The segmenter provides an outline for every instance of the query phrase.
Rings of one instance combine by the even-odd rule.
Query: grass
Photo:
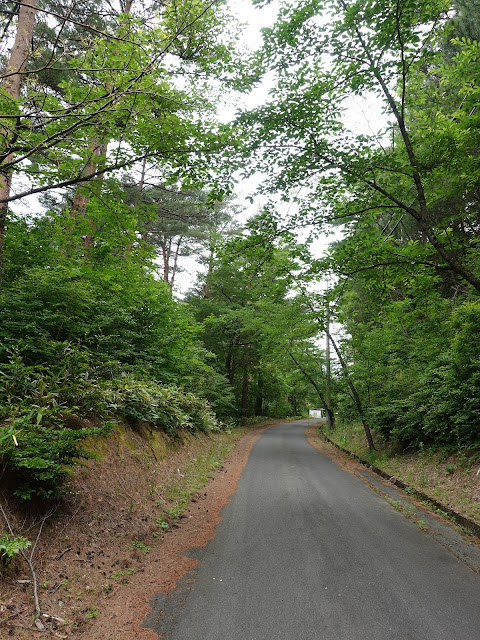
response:
[[[162,499],[156,501],[160,509],[155,521],[159,528],[163,531],[167,531],[172,522],[180,518],[188,506],[192,497],[202,489],[210,478],[215,470],[220,467],[227,456],[232,451],[237,441],[250,429],[246,428],[237,428],[229,432],[224,432],[217,436],[211,435],[208,449],[198,454],[192,458],[184,469],[177,469],[177,473],[171,476],[166,486],[162,487]],[[155,486],[155,491],[161,488]]]
[[[391,475],[400,479],[407,484],[410,489],[420,491],[436,500],[449,506],[460,513],[480,522],[480,460],[477,452],[460,451],[454,453],[443,449],[423,448],[416,452],[398,453],[384,445],[376,439],[377,451],[369,452],[362,427],[358,425],[339,425],[335,431],[328,433],[329,438],[346,449],[356,454]]]

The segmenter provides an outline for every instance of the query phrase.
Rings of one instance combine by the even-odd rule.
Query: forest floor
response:
[[[0,582],[0,636],[36,640],[73,637],[83,640],[157,640],[157,634],[141,626],[150,611],[150,598],[159,592],[168,590],[197,562],[181,554],[189,549],[206,545],[214,535],[221,511],[234,492],[252,447],[263,431],[279,421],[272,420],[252,427],[206,436],[186,436],[181,444],[163,436],[134,432],[126,428],[118,432],[116,440],[106,439],[96,444],[99,459],[89,461],[73,474],[70,496],[52,512],[25,513],[14,503],[6,503],[12,526],[34,540],[41,525],[42,529],[33,558],[38,580],[38,592],[45,631],[34,629],[32,577],[25,564],[18,562]],[[459,512],[478,520],[480,478],[476,468],[451,455],[440,462],[431,455],[402,456],[402,460],[389,459],[379,452],[375,464],[450,505]],[[307,429],[310,443],[348,471],[357,475],[361,465],[320,439],[315,425]],[[345,447],[363,454],[361,435],[336,433],[336,439]]]

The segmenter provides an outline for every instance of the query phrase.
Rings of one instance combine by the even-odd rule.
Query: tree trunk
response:
[[[213,271],[213,266],[215,250],[215,245],[210,245],[210,251],[208,263],[208,271],[206,277],[203,299],[208,299],[210,296],[210,277]]]
[[[309,381],[316,391],[323,406],[326,412],[327,418],[327,425],[329,421],[333,429],[335,425],[335,417],[333,411],[331,407],[327,402],[326,398],[322,392],[320,388],[314,379],[296,359],[291,352],[289,353],[290,357],[307,380]]]
[[[263,377],[260,372],[258,379],[257,387],[257,391],[255,407],[255,415],[262,416],[263,402]]]
[[[108,147],[108,140],[101,143],[96,135],[91,141],[89,145],[90,156],[82,172],[82,178],[84,177],[86,181],[90,180],[98,169],[99,163],[101,162],[100,158],[106,159]],[[85,216],[88,198],[80,183],[75,194],[73,206],[73,212],[74,216]],[[89,232],[84,237],[84,247],[87,249],[93,245],[97,228],[95,221],[91,219],[89,221]],[[123,15],[129,15],[134,0],[127,0],[124,8]],[[105,83],[106,90],[111,90],[112,86],[110,80]],[[103,181],[104,171],[98,175],[99,181]],[[104,159],[103,164],[105,165]]]
[[[348,384],[356,407],[361,419],[370,452],[376,450],[373,440],[368,422],[366,418],[362,403],[360,397],[352,380],[346,363],[335,341],[329,332],[326,333],[336,353]]]
[[[243,343],[244,350],[243,355],[243,370],[242,387],[241,410],[242,416],[246,416],[248,412],[248,402],[249,380],[249,342],[245,339]]]
[[[170,283],[170,289],[172,293],[173,291],[174,283],[176,274],[177,272],[178,260],[180,249],[183,239],[183,237],[180,237],[177,242],[175,250],[174,258],[171,275],[169,285]]]
[[[23,77],[22,72],[26,66],[30,53],[37,6],[37,0],[29,0],[28,5],[22,1],[19,9],[17,29],[9,60],[6,66],[6,77],[3,83],[3,89],[12,99],[12,103],[19,100]],[[0,121],[0,137],[4,139],[0,143],[0,165],[7,165],[13,158],[13,154],[9,152],[12,139],[15,135],[15,128],[17,124],[14,120]],[[0,273],[3,266],[3,253],[8,203],[3,201],[0,205]],[[0,167],[0,193],[3,199],[9,197],[11,185],[11,173],[6,169],[2,171]]]
[[[229,345],[226,357],[226,363],[225,361],[226,370],[226,374],[229,384],[232,385],[234,377],[235,361],[233,355],[233,344],[232,341]]]
[[[82,172],[81,177],[88,181],[97,170],[98,172],[99,158],[105,155],[107,150],[107,145],[99,143],[95,138],[89,145],[90,156]],[[88,197],[80,182],[75,193],[72,209],[74,218],[80,218],[85,217],[88,201]],[[96,231],[96,225],[94,220],[90,218],[89,223],[89,230],[83,238],[83,243],[86,250],[93,245]],[[103,176],[103,172],[98,178],[101,180]]]
[[[234,336],[229,345],[227,354],[226,359],[226,368],[227,378],[230,385],[233,385],[234,381],[237,361],[235,355],[235,349],[239,344],[239,340],[238,336]]]
[[[329,331],[330,333],[330,313],[328,307],[326,321],[327,325],[326,332],[326,386],[325,401],[328,408],[326,412],[327,419],[326,424],[327,431],[332,431],[335,427],[335,419],[331,404],[331,369],[330,346]]]
[[[159,246],[161,246],[163,263],[163,281],[168,284],[169,282],[169,250],[166,245],[166,242],[164,242]]]
[[[355,24],[354,28],[358,39],[361,44],[374,76],[378,83],[398,124],[404,146],[412,171],[412,176],[419,206],[418,211],[413,207],[398,200],[374,182],[367,180],[365,182],[397,204],[417,221],[424,232],[428,240],[440,257],[449,265],[450,269],[480,292],[480,278],[462,263],[457,258],[451,251],[447,250],[437,236],[431,221],[423,182],[419,168],[419,164],[405,118],[404,107],[404,100],[407,69],[404,68],[401,80],[403,88],[401,108],[399,108],[396,101],[368,47],[359,27]],[[350,9],[349,4],[344,0],[340,0],[346,14]]]

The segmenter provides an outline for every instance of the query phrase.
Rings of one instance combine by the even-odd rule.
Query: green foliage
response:
[[[13,484],[15,493],[26,500],[34,497],[51,498],[60,492],[71,467],[90,455],[82,443],[88,437],[107,433],[114,419],[142,420],[175,436],[182,430],[193,432],[218,428],[216,420],[205,400],[193,393],[193,389],[221,402],[223,387],[208,361],[209,357],[199,341],[199,330],[186,305],[175,301],[165,285],[154,279],[148,252],[132,253],[129,257],[112,255],[110,247],[104,253],[96,252],[88,262],[77,254],[73,241],[68,250],[70,257],[57,249],[57,242],[64,242],[63,229],[50,225],[31,223],[29,263],[23,265],[22,239],[28,230],[23,224],[13,225],[18,232],[9,236],[5,251],[7,279],[0,293],[0,452],[3,466]],[[45,264],[45,245],[50,247],[50,265]],[[91,426],[91,419],[103,421],[102,426]]]
[[[206,348],[217,356],[214,364],[218,373],[223,376],[230,394],[234,394],[235,403],[230,412],[243,418],[252,415],[272,415],[278,417],[303,414],[313,394],[303,376],[294,365],[289,354],[292,349],[318,352],[310,341],[318,332],[318,327],[309,319],[301,300],[290,295],[298,273],[303,267],[308,255],[308,248],[296,242],[292,234],[278,235],[274,220],[265,212],[249,221],[247,231],[223,243],[213,261],[204,288],[209,295],[188,298],[205,328],[203,337]]]
[[[27,365],[17,352],[12,353],[10,361],[3,366],[0,378],[0,425],[0,453],[4,468],[15,481],[15,494],[26,500],[35,497],[50,498],[58,494],[67,476],[67,469],[77,464],[79,459],[93,457],[82,444],[85,439],[108,433],[114,422],[112,418],[126,419],[134,423],[140,419],[174,437],[183,431],[194,433],[219,428],[215,416],[204,399],[174,386],[163,386],[151,380],[140,380],[126,373],[108,381],[90,366],[89,354],[64,342],[55,359],[48,365]],[[101,426],[85,426],[84,421],[91,416],[104,418]]]
[[[194,433],[198,431],[207,432],[218,427],[217,420],[205,400],[191,393],[174,386],[163,386],[151,381],[137,379],[130,375],[126,374],[105,388],[104,396],[107,407],[110,411],[131,421],[142,421],[147,422],[153,427],[163,430],[168,434],[174,436],[184,431]]]
[[[238,124],[253,143],[245,146],[246,155],[268,176],[262,190],[280,194],[298,210],[288,224],[314,224],[316,233],[341,226],[342,235],[324,259],[311,262],[310,275],[319,278],[326,272],[336,284],[329,297],[333,317],[344,326],[340,346],[368,420],[393,447],[402,448],[436,445],[453,448],[480,446],[478,415],[480,397],[478,352],[480,271],[478,185],[480,180],[478,85],[480,55],[475,0],[454,2],[455,12],[444,0],[384,2],[283,3],[275,26],[264,31],[264,47],[255,57],[259,73],[268,68],[276,84],[268,103],[241,115]],[[343,420],[356,421],[361,411],[344,374],[334,365],[336,404]],[[383,108],[385,123],[382,129],[369,121],[361,132],[357,125],[359,106],[369,110],[373,99]],[[343,114],[355,112],[354,126]],[[316,371],[311,360],[307,370]],[[314,303],[316,295],[305,294]]]
[[[66,21],[61,19],[55,3],[47,2],[37,16],[33,51],[26,63],[30,73],[24,81],[20,99],[12,98],[6,89],[0,90],[0,113],[19,116],[11,121],[1,143],[2,158],[7,158],[7,170],[26,175],[31,188],[46,189],[66,183],[74,184],[102,166],[108,179],[113,171],[132,164],[144,154],[157,157],[163,182],[215,183],[211,164],[208,168],[204,159],[213,144],[222,141],[222,133],[211,117],[211,103],[216,93],[212,83],[205,82],[206,69],[228,78],[235,75],[231,62],[235,34],[228,24],[228,15],[222,3],[194,1],[133,6],[127,15],[94,1],[73,7]],[[8,20],[5,25],[7,40],[14,41],[16,21]],[[106,149],[92,157],[92,138]],[[119,144],[116,152],[110,155],[106,148],[110,141]]]
[[[140,550],[146,555],[151,551],[151,547],[142,541],[138,540],[133,540],[131,545],[135,548]]]
[[[33,543],[23,536],[15,536],[5,533],[0,536],[0,575],[5,571],[13,559],[22,551],[29,547]]]

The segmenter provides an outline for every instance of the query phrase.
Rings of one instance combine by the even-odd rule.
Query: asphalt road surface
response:
[[[356,477],[344,471],[309,445],[303,432],[308,420],[278,426],[265,432],[254,447],[232,500],[222,513],[223,521],[217,528],[216,535],[206,548],[194,553],[201,560],[198,568],[184,579],[175,592],[157,599],[155,631],[171,640],[480,640],[480,576],[455,557]]]

